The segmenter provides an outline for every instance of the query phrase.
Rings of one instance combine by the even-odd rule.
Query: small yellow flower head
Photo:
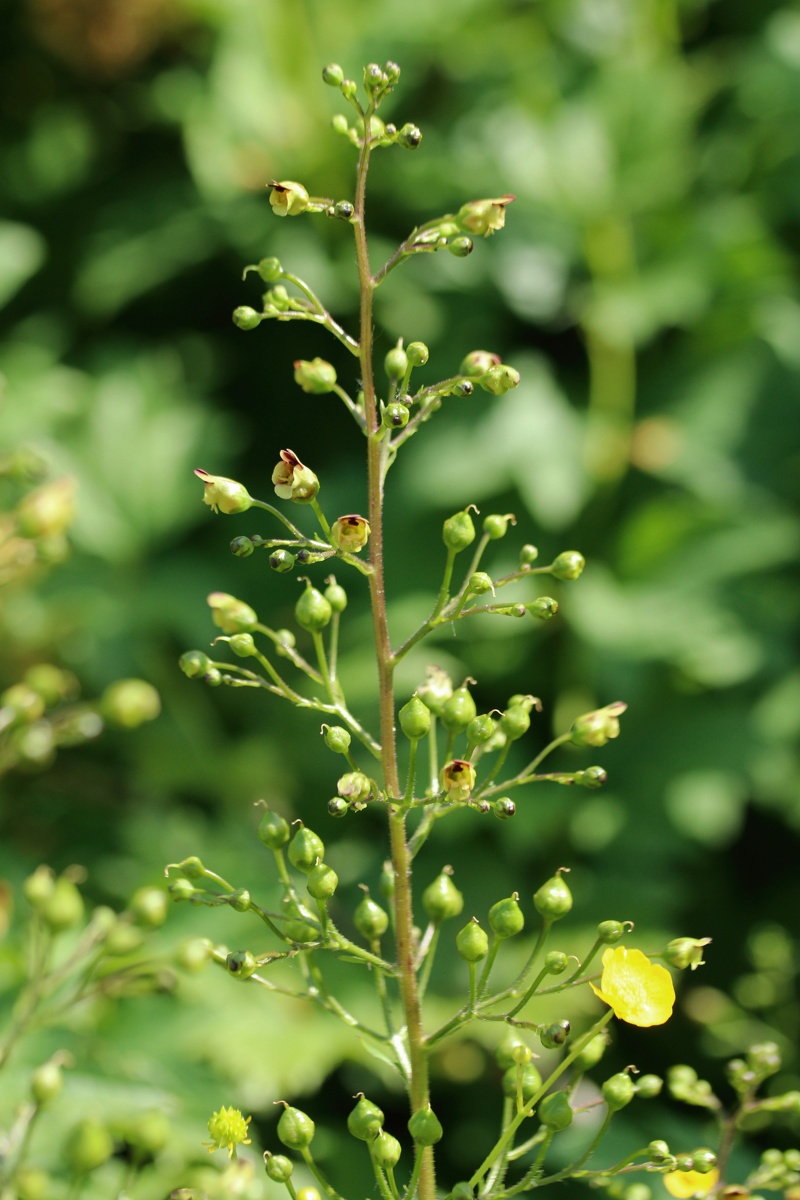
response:
[[[442,774],[443,787],[450,800],[458,802],[468,800],[476,781],[476,772],[471,763],[465,760],[452,760],[443,767]]]
[[[275,493],[282,499],[291,500],[297,503],[308,503],[316,497],[320,486],[317,476],[299,460],[292,450],[280,450],[280,461],[273,471],[272,477]]]
[[[599,998],[612,1008],[617,1018],[639,1027],[648,1027],[665,1023],[671,1015],[676,998],[671,976],[665,967],[652,963],[640,950],[617,946],[606,948],[602,956],[603,970],[599,988],[590,985]]]
[[[247,1136],[249,1124],[252,1118],[244,1118],[240,1110],[223,1106],[219,1111],[214,1113],[208,1123],[208,1128],[212,1139],[210,1143],[204,1142],[210,1153],[219,1148],[227,1148],[229,1157],[233,1156],[236,1146],[240,1144],[247,1145],[251,1144],[251,1139]]]
[[[350,514],[337,519],[331,527],[331,542],[336,549],[348,552],[357,552],[365,546],[370,534],[370,526],[366,519],[356,514]]]
[[[229,515],[244,512],[252,506],[253,501],[244,485],[236,481],[223,477],[212,475],[202,469],[195,469],[194,473],[204,482],[203,502],[211,507],[214,512],[218,511]]]
[[[505,209],[516,197],[510,194],[499,198],[476,200],[464,204],[456,215],[456,222],[462,231],[475,235],[488,237],[494,232],[503,228],[505,221]]]
[[[665,1186],[670,1195],[680,1200],[690,1200],[691,1197],[708,1195],[715,1188],[719,1180],[719,1171],[715,1168],[705,1174],[695,1170],[669,1172],[662,1177]]]
[[[290,215],[299,215],[308,207],[309,199],[308,193],[303,185],[294,181],[285,181],[281,182],[273,181],[269,198],[274,214],[283,217]]]

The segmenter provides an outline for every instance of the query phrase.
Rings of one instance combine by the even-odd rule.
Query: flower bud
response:
[[[527,1103],[540,1090],[542,1083],[541,1075],[534,1063],[530,1062],[520,1066],[515,1065],[506,1070],[502,1078],[502,1089],[505,1096],[515,1098],[521,1090],[523,1103]]]
[[[231,975],[242,980],[246,980],[252,976],[258,968],[258,964],[252,953],[248,951],[237,951],[228,954],[225,961],[226,968]]]
[[[509,741],[517,740],[528,731],[530,724],[529,710],[522,703],[508,707],[500,721],[500,728]]]
[[[594,790],[603,786],[607,780],[607,773],[604,768],[597,766],[592,766],[575,774],[575,783],[585,788]]]
[[[199,973],[209,962],[213,952],[212,943],[207,939],[198,937],[185,940],[178,950],[176,959],[178,966],[188,973]]]
[[[306,886],[309,893],[315,900],[326,900],[333,896],[338,885],[338,876],[334,870],[326,864],[320,862],[308,873]]]
[[[507,195],[499,198],[473,201],[464,204],[456,215],[456,220],[460,228],[466,232],[479,236],[488,237],[494,232],[503,228],[505,223],[505,209],[516,198],[512,195]]]
[[[366,938],[371,941],[378,939],[386,932],[389,924],[389,916],[381,906],[371,899],[370,895],[365,895],[354,912],[354,922],[358,931]]]
[[[134,892],[130,902],[129,909],[135,920],[142,926],[156,928],[162,925],[166,919],[168,910],[168,904],[166,894],[161,887],[141,887]]]
[[[252,634],[248,633],[241,633],[230,636],[228,645],[236,656],[244,658],[253,656],[257,653],[255,643]]]
[[[604,1082],[601,1088],[603,1097],[610,1112],[617,1112],[630,1103],[634,1097],[636,1088],[628,1072],[621,1072],[612,1076]]]
[[[168,887],[168,891],[174,901],[179,902],[188,900],[195,895],[197,890],[191,882],[185,878],[178,878],[170,883]]]
[[[342,95],[347,99],[351,99],[356,96],[357,89],[357,85],[355,81],[346,77],[339,85]]]
[[[30,492],[21,499],[15,510],[18,531],[21,536],[27,538],[45,538],[65,533],[72,521],[75,511],[74,495],[76,486],[75,480],[70,477],[65,477],[46,484]]]
[[[460,956],[468,963],[476,963],[484,959],[488,953],[489,947],[489,937],[474,918],[466,926],[462,928],[456,936],[456,947]]]
[[[291,863],[299,870],[308,874],[324,856],[324,843],[318,835],[300,823],[289,845],[288,854]]]
[[[336,63],[332,63],[323,68],[322,75],[323,81],[328,85],[334,87],[340,87],[344,79],[344,75],[342,67]]]
[[[557,873],[539,888],[533,897],[534,905],[539,913],[545,918],[553,921],[563,918],[571,910],[573,902],[571,893],[561,874]]]
[[[485,350],[475,350],[466,355],[459,368],[459,374],[465,375],[476,380],[482,376],[491,368],[501,364],[501,357]]]
[[[448,799],[454,802],[461,802],[467,800],[470,796],[476,780],[476,772],[471,763],[465,760],[453,759],[442,768],[442,782],[443,790],[447,793]]]
[[[520,379],[520,373],[508,365],[502,363],[492,367],[477,380],[478,384],[483,390],[495,395],[501,395],[518,386]]]
[[[281,849],[288,842],[291,835],[290,827],[284,818],[278,814],[266,809],[260,819],[258,827],[258,837],[267,847],[273,850]]]
[[[502,899],[494,904],[489,911],[489,920],[490,926],[496,938],[503,940],[516,935],[521,932],[524,927],[524,916],[518,902],[518,894],[514,893],[511,897]]]
[[[403,429],[408,423],[410,416],[409,410],[407,406],[401,402],[396,400],[391,402],[385,406],[382,415],[382,423],[385,428],[390,429]]]
[[[362,771],[351,771],[341,776],[337,783],[337,790],[339,794],[350,802],[361,803],[369,800],[373,790],[371,780]]]
[[[366,1142],[370,1142],[380,1134],[384,1120],[384,1114],[380,1108],[361,1094],[355,1106],[348,1115],[347,1122],[348,1130],[353,1137]]]
[[[268,561],[271,569],[279,573],[287,573],[292,571],[295,565],[296,559],[295,555],[285,548],[279,547],[270,553]]]
[[[338,518],[331,527],[330,536],[331,543],[337,550],[350,553],[355,553],[361,550],[366,544],[370,535],[370,526],[366,519],[356,514],[350,514]]]
[[[84,904],[80,892],[71,879],[63,875],[55,879],[51,894],[44,902],[36,906],[42,920],[55,932],[60,932],[78,923],[84,915]]]
[[[160,714],[161,704],[159,694],[151,684],[139,679],[122,679],[108,686],[100,698],[99,709],[103,717],[107,722],[120,728],[133,729],[148,721],[155,719]]]
[[[308,1147],[313,1139],[315,1131],[315,1125],[312,1119],[302,1111],[286,1105],[277,1125],[277,1135],[282,1144],[288,1148],[299,1151]]]
[[[244,485],[236,481],[223,477],[212,475],[203,469],[195,469],[194,473],[204,484],[203,502],[211,507],[212,511],[231,515],[247,511],[252,505],[253,501]]]
[[[452,682],[446,672],[436,665],[430,665],[426,671],[426,684],[418,689],[418,694],[430,711],[436,716],[440,716],[445,702],[453,693]]]
[[[232,321],[238,328],[247,331],[255,329],[261,323],[262,317],[253,307],[241,305],[235,308],[232,314]]]
[[[413,341],[406,347],[406,352],[409,364],[414,367],[423,366],[428,362],[429,356],[429,350],[426,344],[420,341]]]
[[[443,1130],[440,1122],[429,1105],[415,1111],[409,1120],[407,1126],[409,1132],[413,1139],[418,1145],[429,1146],[436,1144],[443,1137]]]
[[[474,524],[468,510],[464,510],[445,520],[443,528],[443,539],[446,547],[456,552],[460,552],[469,546],[475,539],[475,531]]]
[[[497,819],[504,820],[512,818],[516,812],[516,807],[514,802],[508,797],[498,797],[492,804],[492,810]]]
[[[445,920],[459,915],[463,908],[463,896],[454,885],[450,874],[446,871],[442,871],[423,893],[422,898],[423,907],[430,920],[437,925]]]
[[[575,580],[580,576],[585,566],[585,557],[577,551],[564,551],[559,554],[550,566],[550,573],[560,580]]]
[[[426,736],[430,730],[431,722],[431,713],[428,707],[416,693],[399,711],[398,718],[402,733],[411,741],[417,741]]]
[[[51,1059],[38,1067],[33,1073],[31,1080],[31,1089],[33,1097],[37,1105],[44,1106],[58,1097],[63,1089],[62,1064],[58,1061]]]
[[[471,254],[474,248],[474,244],[471,238],[466,236],[458,236],[447,241],[446,245],[449,252],[456,257],[466,257]]]
[[[70,1132],[64,1147],[64,1156],[68,1166],[75,1175],[82,1176],[96,1169],[103,1164],[111,1157],[114,1148],[111,1136],[104,1124],[90,1118],[86,1118],[78,1123]]]
[[[563,951],[552,951],[547,953],[544,960],[544,964],[549,974],[558,975],[562,974],[567,967],[569,962],[568,956]]]
[[[781,1054],[777,1044],[770,1041],[752,1045],[748,1050],[746,1056],[748,1064],[760,1080],[767,1078],[780,1070],[782,1063]]]
[[[524,544],[520,552],[520,564],[522,567],[531,565],[537,560],[539,553],[538,548],[532,544],[528,544]]]
[[[601,709],[590,712],[576,718],[570,731],[571,739],[574,745],[600,747],[619,736],[619,716],[626,710],[627,706],[624,702],[614,702]]]
[[[496,726],[492,717],[488,714],[481,714],[474,717],[469,723],[466,728],[466,736],[470,746],[476,746],[484,744],[490,740],[496,732]]]
[[[269,1178],[278,1183],[284,1183],[291,1178],[293,1171],[293,1162],[288,1157],[280,1155],[275,1155],[268,1153],[265,1156],[265,1169]]]
[[[230,547],[231,551],[234,556],[243,558],[248,557],[252,554],[255,548],[255,543],[251,538],[242,535],[235,538],[230,542]]]
[[[325,394],[331,391],[337,380],[337,374],[335,368],[328,362],[316,356],[312,361],[300,360],[294,361],[294,380],[306,394]]]
[[[269,283],[277,283],[283,274],[281,264],[278,258],[272,256],[261,259],[257,265],[257,270],[258,274],[263,281]]]
[[[39,720],[45,712],[45,702],[41,695],[28,685],[24,683],[18,683],[10,686],[0,696],[0,706],[13,716],[15,723],[32,723]]]
[[[559,1090],[544,1097],[538,1108],[538,1115],[542,1125],[554,1132],[562,1131],[570,1126],[574,1116],[567,1093],[563,1090]]]
[[[715,1153],[707,1147],[702,1147],[692,1151],[691,1156],[693,1164],[693,1170],[701,1174],[708,1174],[717,1167],[717,1157]]]
[[[344,611],[347,605],[347,595],[345,589],[335,582],[335,578],[331,576],[327,587],[324,594],[325,598],[328,602],[335,613],[340,613]]]
[[[607,920],[598,924],[597,929],[597,936],[599,941],[606,945],[613,945],[621,939],[625,932],[625,923],[613,920]]]
[[[341,797],[337,796],[332,798],[328,801],[327,808],[329,815],[335,818],[341,818],[345,816],[349,810],[349,804]]]
[[[393,381],[401,381],[405,375],[408,368],[408,359],[406,351],[399,346],[395,346],[386,355],[384,361],[384,368],[389,379]]]
[[[282,903],[282,914],[284,918],[282,925],[284,934],[288,939],[301,945],[315,942],[319,939],[320,933],[319,927],[313,922],[309,913],[290,898],[286,897]]]
[[[189,678],[195,678],[204,676],[211,665],[211,661],[205,653],[198,650],[192,650],[184,653],[179,660],[179,666],[182,672]]]
[[[228,895],[228,902],[233,911],[242,912],[250,911],[252,907],[252,899],[248,890],[244,888],[238,888]]]
[[[307,583],[300,597],[295,606],[295,617],[299,626],[309,632],[316,633],[321,632],[330,622],[332,615],[332,609],[329,601],[315,588]]]
[[[469,380],[461,380],[452,385],[448,394],[457,396],[461,398],[466,398],[470,396],[474,393],[474,384]]]
[[[474,572],[469,578],[467,586],[467,590],[470,595],[483,595],[494,590],[493,580],[489,574],[485,572]]]
[[[422,134],[418,127],[410,123],[405,123],[399,131],[397,137],[397,144],[404,148],[411,149],[416,149],[420,145],[422,138]]]
[[[540,1030],[539,1035],[542,1046],[546,1049],[554,1049],[563,1045],[569,1036],[571,1029],[570,1022],[564,1018]]]
[[[391,1135],[385,1132],[380,1132],[371,1144],[370,1149],[373,1158],[377,1165],[385,1169],[394,1167],[399,1160],[402,1150],[400,1142]]]
[[[655,1074],[647,1074],[638,1077],[635,1087],[637,1096],[646,1099],[655,1098],[661,1093],[663,1086],[663,1079]]]
[[[251,607],[230,594],[219,592],[213,592],[207,596],[207,602],[212,612],[212,620],[215,626],[221,629],[224,634],[230,635],[242,632],[252,631],[258,623],[258,616]]]
[[[335,753],[344,754],[349,750],[351,743],[351,736],[348,730],[340,726],[334,726],[322,725],[323,736],[326,746]]]
[[[271,477],[275,492],[281,499],[290,500],[296,503],[308,503],[316,497],[320,487],[319,481],[315,473],[305,466],[290,449],[280,451],[280,461],[274,469]]]
[[[679,937],[669,942],[662,956],[669,965],[678,969],[685,969],[689,967],[693,970],[700,966],[705,964],[702,956],[704,947],[712,942],[710,938],[697,939],[686,937]]]
[[[272,182],[269,200],[274,213],[281,217],[298,215],[305,211],[309,202],[308,192],[302,185],[294,181]]]
[[[647,1154],[651,1162],[658,1164],[672,1157],[670,1152],[669,1145],[662,1139],[654,1139],[648,1145],[647,1150]]]
[[[475,702],[471,694],[466,686],[461,686],[446,700],[442,708],[441,719],[446,730],[453,733],[460,733],[464,731],[477,714]]]

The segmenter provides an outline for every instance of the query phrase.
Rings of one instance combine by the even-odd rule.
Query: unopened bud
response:
[[[239,306],[232,312],[232,321],[238,328],[247,331],[255,329],[261,323],[262,317],[255,309],[249,306]]]

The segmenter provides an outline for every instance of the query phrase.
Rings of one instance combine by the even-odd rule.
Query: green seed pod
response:
[[[248,890],[244,888],[238,888],[228,895],[228,901],[229,905],[234,911],[243,912],[249,911],[252,907],[252,899]]]
[[[428,361],[429,357],[429,350],[426,344],[419,341],[412,341],[406,349],[407,358],[409,363],[414,367],[425,365]]]
[[[558,1132],[570,1127],[574,1115],[566,1092],[561,1090],[550,1094],[543,1098],[538,1107],[538,1115],[541,1122],[547,1129]]]
[[[537,560],[539,553],[538,548],[532,544],[525,544],[520,551],[520,566],[532,565]]]
[[[186,858],[176,865],[187,879],[199,879],[205,877],[205,869],[204,865],[198,856],[193,855]]]
[[[373,1160],[382,1168],[393,1168],[400,1159],[402,1148],[400,1142],[391,1135],[385,1132],[380,1132],[371,1144],[370,1149]]]
[[[468,511],[464,510],[455,514],[444,522],[443,531],[443,537],[444,543],[447,548],[456,552],[460,552],[469,546],[474,540],[476,535],[473,521]]]
[[[405,427],[408,423],[410,416],[409,410],[407,406],[401,402],[397,401],[393,401],[386,405],[383,411],[382,418],[382,423],[385,428],[390,429],[400,429]]]
[[[535,619],[542,620],[549,620],[557,614],[558,610],[558,604],[556,600],[551,597],[542,596],[524,606],[525,610]]]
[[[528,730],[530,726],[530,718],[528,710],[521,704],[509,706],[500,721],[500,728],[510,742],[523,736]]]
[[[257,270],[258,274],[263,281],[269,283],[276,283],[282,276],[282,267],[280,261],[274,255],[260,260],[257,266]]]
[[[349,222],[354,215],[355,210],[353,204],[349,201],[343,200],[335,204],[333,214],[335,218]]]
[[[593,766],[576,773],[575,782],[580,786],[593,790],[602,787],[607,781],[607,773],[604,768],[597,766]]]
[[[647,1154],[651,1162],[658,1164],[671,1157],[669,1146],[663,1139],[655,1139],[649,1143],[647,1150]]]
[[[489,937],[474,918],[466,926],[462,928],[456,936],[456,947],[460,956],[468,963],[476,963],[482,961],[488,953],[489,947]]]
[[[240,633],[231,636],[229,642],[230,648],[236,656],[244,658],[254,656],[257,652],[254,640],[252,634],[248,633]]]
[[[663,1088],[663,1079],[655,1074],[648,1074],[638,1077],[635,1087],[636,1093],[641,1098],[648,1099],[657,1097],[661,1092]]]
[[[603,1083],[601,1090],[609,1111],[613,1113],[620,1110],[632,1101],[634,1097],[636,1089],[631,1077],[625,1072],[621,1072],[612,1076]]]
[[[111,1157],[114,1148],[111,1135],[103,1124],[90,1118],[86,1118],[78,1123],[70,1132],[64,1147],[64,1156],[69,1167],[75,1175],[84,1175],[96,1169],[103,1164]]]
[[[554,921],[562,918],[568,914],[572,907],[573,902],[571,893],[561,874],[557,873],[537,890],[533,897],[534,905],[539,913],[546,919]]]
[[[707,1174],[714,1170],[717,1164],[717,1156],[709,1147],[701,1147],[690,1152],[693,1164],[693,1169],[701,1174]],[[800,1167],[800,1161],[796,1161],[793,1168],[795,1171]],[[791,1151],[784,1154],[784,1158],[787,1158]]]
[[[322,727],[324,740],[327,747],[335,753],[344,754],[349,750],[351,743],[351,736],[348,730],[340,726],[333,726],[323,725]]]
[[[431,711],[419,696],[415,693],[407,703],[399,710],[398,719],[403,734],[411,741],[417,741],[426,736],[430,730],[431,722]]]
[[[295,607],[295,617],[300,627],[309,632],[320,632],[327,626],[331,619],[333,610],[329,601],[315,588],[308,583]]]
[[[44,702],[46,707],[50,707],[62,701],[75,699],[79,693],[79,685],[75,676],[70,672],[62,670],[49,663],[42,662],[34,664],[26,670],[23,679],[24,684],[35,692]]]
[[[523,1102],[527,1103],[541,1088],[542,1081],[540,1073],[534,1064],[532,1062],[519,1066],[515,1065],[504,1072],[502,1080],[502,1087],[504,1095],[515,1099],[518,1093],[518,1082],[520,1083]]]
[[[539,1036],[542,1046],[546,1049],[555,1049],[563,1045],[569,1036],[571,1028],[569,1020],[561,1019],[539,1031]]]
[[[401,147],[409,149],[416,149],[420,145],[422,138],[422,134],[418,127],[410,123],[405,123],[397,134],[397,142]]]
[[[334,87],[340,87],[344,79],[344,74],[340,65],[336,63],[327,64],[323,69],[322,74],[323,81],[328,85]]]
[[[366,1142],[370,1142],[380,1134],[384,1120],[384,1114],[380,1108],[361,1094],[355,1106],[348,1115],[347,1122],[348,1130],[353,1137]]]
[[[448,732],[457,733],[463,732],[477,715],[477,711],[474,699],[465,685],[456,689],[443,705],[441,716],[442,723]]]
[[[262,317],[256,310],[249,306],[239,306],[232,312],[232,321],[238,328],[247,331],[254,329],[261,323]]]
[[[519,1035],[512,1033],[508,1033],[495,1050],[495,1057],[499,1067],[504,1071],[514,1066],[516,1061],[515,1054],[518,1047],[526,1045]]]
[[[371,899],[366,893],[354,912],[354,922],[357,929],[364,937],[371,941],[378,939],[386,932],[389,924],[389,916],[381,906]]]
[[[340,818],[345,816],[349,810],[349,806],[346,800],[338,796],[332,798],[328,801],[327,808],[329,815],[335,818]]]
[[[195,678],[204,676],[207,672],[211,665],[211,661],[206,654],[198,650],[191,650],[182,654],[179,660],[179,666],[182,672],[189,678]]]
[[[347,605],[348,600],[346,592],[344,588],[332,579],[326,589],[324,595],[334,613],[340,613],[344,611]]]
[[[278,573],[287,573],[292,571],[295,565],[296,560],[296,556],[284,548],[277,548],[270,554],[268,559],[270,568]]]
[[[624,923],[613,920],[606,920],[597,925],[597,936],[599,941],[606,945],[613,945],[621,939],[625,932],[625,927]]]
[[[280,1155],[275,1155],[268,1153],[265,1156],[265,1169],[269,1178],[278,1183],[285,1183],[290,1179],[293,1172],[293,1163],[288,1157]]]
[[[260,819],[258,827],[258,836],[262,842],[272,850],[277,850],[283,847],[288,842],[291,835],[290,827],[283,817],[271,811],[267,808]]]
[[[55,889],[55,877],[51,868],[41,864],[31,875],[26,878],[23,884],[23,893],[31,906],[37,910],[51,898]]]
[[[319,357],[315,357],[312,361],[296,360],[294,364],[294,380],[306,394],[326,394],[331,392],[337,381],[337,374],[333,365]]]
[[[248,951],[235,951],[227,955],[225,963],[226,968],[231,975],[242,980],[246,980],[252,976],[258,968],[258,964],[252,953]]]
[[[407,1126],[409,1133],[417,1144],[424,1146],[431,1146],[440,1141],[443,1135],[443,1127],[429,1105],[415,1111],[409,1120]]]
[[[509,797],[500,797],[492,803],[492,810],[496,818],[503,821],[512,818],[516,813],[516,807],[514,801]]]
[[[255,545],[252,539],[243,535],[233,539],[230,543],[230,549],[234,556],[244,558],[250,556],[255,549]]]
[[[466,236],[457,236],[446,242],[447,250],[456,257],[466,257],[473,252],[474,246],[472,239]]]
[[[577,551],[564,551],[558,555],[551,565],[550,572],[557,578],[563,580],[575,580],[580,576],[585,566],[585,557]]]
[[[84,904],[79,890],[71,880],[62,875],[55,880],[54,887],[51,895],[38,909],[41,917],[54,932],[60,932],[79,922],[84,914]]]
[[[521,932],[524,927],[524,915],[518,903],[518,895],[516,891],[512,896],[502,899],[494,904],[489,911],[489,924],[496,938],[503,940],[512,937]]]
[[[321,900],[329,899],[335,892],[339,882],[337,873],[324,863],[318,863],[308,874],[306,886],[309,893],[314,899]]]
[[[515,523],[514,514],[489,514],[484,518],[483,525],[483,532],[492,540],[497,540],[501,538],[506,534],[509,522]]]
[[[190,899],[198,891],[188,879],[182,878],[178,878],[170,883],[167,890],[175,902],[185,901]]]
[[[282,922],[282,929],[287,938],[300,944],[306,944],[317,941],[320,936],[319,927],[310,920],[307,912],[287,897],[282,903],[282,909],[286,919]]]
[[[399,345],[390,350],[386,355],[384,361],[384,365],[386,373],[390,380],[397,381],[402,380],[405,375],[408,368],[408,358],[406,352]]]
[[[325,847],[321,838],[316,833],[300,823],[288,847],[288,856],[292,864],[299,870],[307,874],[315,867],[318,861],[322,861]]]
[[[302,1111],[286,1105],[277,1125],[277,1135],[282,1144],[288,1148],[299,1151],[307,1148],[313,1139],[315,1131],[315,1125],[312,1119]]]
[[[422,900],[423,906],[430,920],[437,925],[445,920],[459,915],[463,908],[463,896],[454,885],[450,873],[442,871],[423,893]]]
[[[496,726],[494,721],[490,715],[486,714],[481,714],[473,718],[468,725],[465,732],[470,746],[477,746],[486,743],[496,733]]]
[[[59,1062],[51,1060],[44,1063],[34,1071],[31,1080],[31,1089],[33,1097],[37,1105],[44,1106],[58,1097],[63,1089],[63,1079],[62,1068]]]

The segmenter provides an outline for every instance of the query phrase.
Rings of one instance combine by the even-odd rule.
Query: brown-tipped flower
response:
[[[618,701],[610,704],[601,709],[577,717],[573,723],[570,733],[572,742],[578,745],[585,746],[599,747],[605,745],[608,740],[617,738],[620,732],[619,717],[626,710],[627,706],[624,702]]]
[[[455,759],[446,764],[442,771],[442,780],[443,788],[450,800],[458,802],[468,800],[476,781],[476,770],[469,761]]]
[[[356,514],[350,514],[338,518],[331,526],[330,539],[333,546],[338,550],[354,553],[362,549],[366,544],[370,535],[370,525],[366,519]]]
[[[308,503],[316,497],[320,487],[316,474],[302,463],[292,450],[280,450],[280,461],[271,473],[275,492],[280,498],[298,503]]]
[[[243,484],[228,478],[213,475],[202,469],[194,469],[195,475],[202,480],[204,487],[203,502],[211,507],[212,511],[230,515],[247,511],[252,505],[253,501]]]
[[[476,200],[464,204],[456,215],[456,220],[461,230],[474,235],[487,237],[504,227],[505,219],[505,208],[516,199],[514,195],[509,194],[499,198]]]
[[[299,215],[308,207],[309,196],[307,191],[303,185],[294,181],[272,181],[269,200],[274,213],[280,217]]]

